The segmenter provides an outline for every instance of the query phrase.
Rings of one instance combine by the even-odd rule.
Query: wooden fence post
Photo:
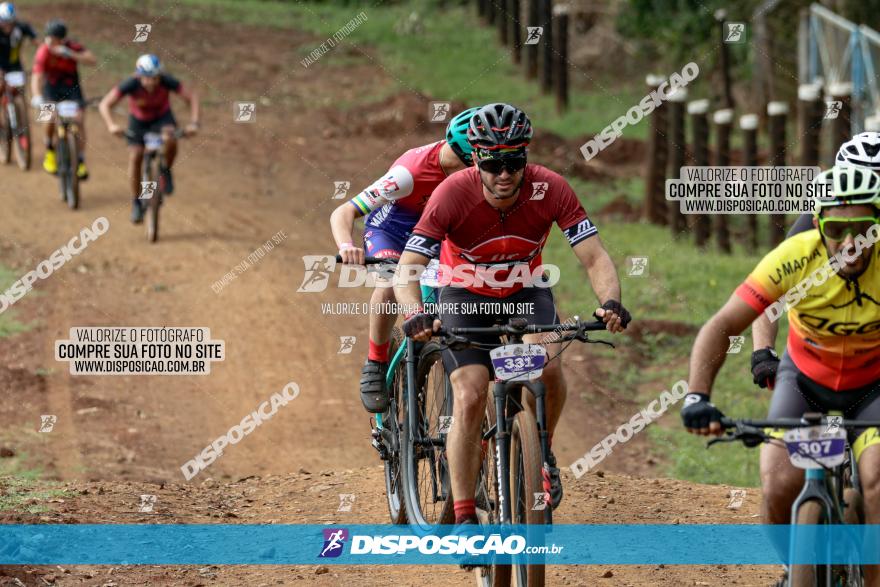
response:
[[[726,108],[713,112],[713,121],[716,133],[716,142],[714,166],[721,167],[729,166],[731,159],[730,153],[731,131],[733,116],[733,109]],[[732,247],[727,214],[719,213],[715,215],[715,230],[718,247],[724,254],[732,254]]]
[[[511,45],[513,52],[513,60],[516,65],[521,63],[522,28],[521,25],[521,5],[520,0],[508,0],[510,9],[509,20],[509,32],[511,40]]]
[[[667,225],[667,206],[665,198],[665,190],[666,170],[668,158],[667,127],[667,106],[664,102],[654,110],[651,119],[651,127],[648,138],[648,163],[646,167],[645,186],[645,218],[654,225]],[[646,79],[650,91],[655,91],[665,78],[655,75],[648,75]]]
[[[568,109],[569,101],[568,66],[569,68],[568,55],[568,34],[569,16],[568,7],[565,5],[561,5],[556,12],[556,33],[553,37],[556,45],[555,55],[556,65],[556,69],[554,78],[556,89],[556,100],[557,112],[561,114]]]
[[[670,179],[680,179],[681,167],[685,164],[686,146],[684,106],[687,98],[687,89],[679,88],[668,93],[669,123],[669,170],[666,176]],[[678,238],[687,230],[686,219],[680,210],[679,203],[670,201],[666,203],[673,237]]]
[[[526,30],[526,37],[524,41],[525,45],[526,63],[525,71],[527,79],[536,79],[538,74],[538,48],[540,41],[536,42],[528,37],[528,30]],[[540,26],[539,5],[542,0],[526,0],[528,4],[527,8],[528,12],[527,21],[527,26],[535,27]]]
[[[543,26],[543,33],[541,41],[543,45],[543,60],[542,65],[541,88],[543,93],[550,93],[552,90],[554,57],[553,52],[554,48],[553,43],[553,0],[541,0],[541,19]]]
[[[786,146],[786,124],[789,108],[787,102],[773,101],[767,105],[769,140],[770,145],[768,165],[773,166],[786,166],[787,155]],[[774,247],[783,241],[786,233],[785,214],[774,214],[769,216],[769,229],[770,245]]]
[[[694,166],[709,166],[709,138],[708,115],[709,101],[705,99],[692,101],[687,104],[687,111],[690,117],[692,133],[692,154]],[[705,214],[696,214],[691,221],[695,234],[695,242],[697,246],[703,248],[707,246],[711,233],[711,218]]]
[[[739,121],[741,130],[743,131],[743,166],[758,166],[757,132],[759,120],[758,114],[747,114],[740,117]],[[749,232],[747,242],[747,246],[750,251],[754,252],[758,250],[758,215],[754,214],[747,215]]]

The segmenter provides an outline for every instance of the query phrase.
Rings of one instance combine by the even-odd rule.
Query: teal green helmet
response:
[[[473,164],[471,156],[473,149],[467,138],[467,133],[471,117],[481,109],[476,107],[470,108],[460,113],[451,120],[446,129],[446,141],[462,162],[469,166]]]

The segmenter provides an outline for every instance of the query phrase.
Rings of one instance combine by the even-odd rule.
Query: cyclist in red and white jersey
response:
[[[350,200],[339,206],[331,215],[330,224],[343,264],[363,264],[365,255],[398,260],[432,192],[448,176],[471,165],[471,147],[467,140],[467,130],[470,117],[479,109],[471,108],[460,113],[448,123],[445,139],[407,151],[396,160],[386,174]],[[397,317],[395,312],[370,312],[369,321],[369,352],[361,374],[361,399],[366,411],[373,413],[382,413],[388,408],[389,398],[384,384],[388,366],[391,332]],[[395,300],[392,287],[376,287],[372,293],[371,306],[378,307]],[[355,219],[366,214],[363,247],[354,244],[353,234]]]
[[[32,104],[36,106],[42,104],[44,100],[50,102],[75,101],[84,107],[85,101],[78,69],[80,64],[95,65],[97,60],[94,54],[79,43],[67,37],[67,27],[63,21],[55,19],[48,22],[45,31],[44,43],[39,46],[35,54],[31,80],[32,92]],[[86,134],[85,111],[81,110],[77,118],[79,125],[77,152],[79,159],[76,172],[79,179],[84,180],[88,178],[88,172],[85,162]],[[51,122],[45,125],[45,139],[46,151],[43,163],[44,170],[51,174],[57,173],[57,165],[54,142],[55,136],[55,123]]]
[[[413,266],[423,266],[439,253],[441,266],[452,266],[452,282],[439,291],[440,314],[438,318],[423,311],[406,316],[404,332],[417,340],[427,340],[438,327],[482,327],[514,317],[524,317],[530,324],[551,324],[558,321],[551,291],[544,283],[516,284],[516,276],[540,274],[541,253],[554,222],[564,232],[585,270],[602,306],[596,311],[611,332],[622,332],[631,318],[620,302],[620,284],[614,264],[604,248],[594,226],[567,182],[559,175],[539,165],[527,164],[527,149],[533,132],[526,113],[511,105],[498,103],[485,106],[471,119],[468,135],[477,165],[449,177],[435,190],[399,261],[395,294],[402,305],[418,305],[421,301],[418,281],[401,278]],[[476,521],[474,494],[480,463],[480,424],[484,413],[491,368],[489,352],[478,348],[459,351],[444,350],[443,360],[454,390],[454,424],[448,436],[446,448],[450,468],[456,524]],[[547,423],[551,438],[563,408],[566,390],[559,361],[549,361],[541,378],[547,389]],[[454,304],[477,304],[502,302],[502,307],[525,308],[532,303],[533,312],[494,315],[448,312],[444,308],[455,308]],[[555,459],[551,455],[551,506],[557,507],[563,494]],[[498,287],[463,281],[463,275],[486,270]],[[558,353],[558,344],[547,344],[548,357]],[[479,342],[498,344],[498,339],[471,337]],[[541,342],[541,335],[525,336],[526,342]]]

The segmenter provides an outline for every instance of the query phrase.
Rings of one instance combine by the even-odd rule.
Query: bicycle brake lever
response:
[[[725,435],[727,436],[718,437],[711,439],[707,442],[707,449],[714,444],[719,443],[725,443],[734,442],[741,439],[734,435]]]
[[[585,343],[598,344],[604,344],[613,348],[616,348],[614,344],[608,341],[600,339],[591,339],[586,332],[582,330],[578,330],[573,336],[572,338],[580,341]]]

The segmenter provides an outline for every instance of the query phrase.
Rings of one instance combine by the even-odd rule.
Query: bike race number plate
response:
[[[824,467],[834,467],[844,462],[846,450],[846,430],[838,429],[829,432],[827,426],[815,426],[811,427],[797,428],[786,431],[783,436],[792,464],[800,469],[818,469]]]
[[[10,72],[5,74],[5,79],[6,83],[12,87],[19,88],[25,86],[25,76],[24,72]]]
[[[161,148],[163,143],[163,139],[161,134],[157,133],[145,133],[144,136],[144,142],[146,150],[157,150]]]
[[[493,349],[489,352],[497,381],[528,381],[536,379],[541,375],[546,359],[546,350],[542,345],[522,344],[510,344]]]
[[[73,118],[78,114],[80,107],[78,103],[74,101],[62,101],[57,104],[57,113],[59,117],[66,118]]]

